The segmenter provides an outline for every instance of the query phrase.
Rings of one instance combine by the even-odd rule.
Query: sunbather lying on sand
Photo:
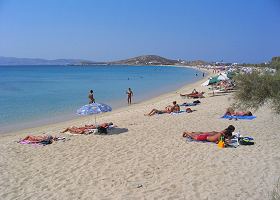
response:
[[[190,93],[188,94],[180,94],[180,96],[187,96],[193,94],[198,94],[199,93],[196,89],[192,89],[194,90]]]
[[[238,116],[252,116],[252,112],[248,111],[243,112],[241,111],[242,112],[237,112],[231,107],[229,107],[226,111],[225,115]]]
[[[41,143],[44,144],[50,144],[54,141],[58,139],[57,138],[50,135],[39,136],[35,136],[29,135],[27,136],[23,139],[20,140],[20,142],[23,142],[31,144]]]
[[[213,142],[217,143],[222,135],[223,137],[224,135],[225,139],[231,139],[233,131],[235,130],[235,127],[232,125],[229,126],[224,130],[219,132],[215,131],[207,132],[185,132],[183,133],[183,137],[189,137],[193,139],[193,140],[202,141],[206,141]]]
[[[203,94],[205,93],[203,92],[197,92],[195,89],[191,92],[193,93],[185,94],[180,94],[181,97],[196,98],[204,98]]]
[[[110,128],[108,127],[114,124],[111,122],[109,123],[105,123],[95,126],[97,125],[86,125],[83,127],[74,127],[76,126],[66,128],[65,130],[60,133],[64,133],[68,131],[71,133],[76,134],[88,134],[92,132],[92,129],[96,129],[100,127],[106,128]]]
[[[170,106],[170,105],[164,108],[166,109],[162,110],[153,109],[147,114],[144,115],[146,116],[151,116],[157,114],[169,113],[174,112],[178,112],[180,111],[180,107],[175,100],[174,102],[173,100],[173,106]]]

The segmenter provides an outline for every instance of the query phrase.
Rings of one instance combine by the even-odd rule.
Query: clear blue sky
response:
[[[202,59],[209,61],[223,60],[233,62],[261,62],[269,60],[273,56],[280,56],[280,0],[0,0],[0,56],[26,57],[33,58],[37,57],[50,59],[61,58],[79,58],[100,61],[116,60],[146,54],[154,54],[176,59],[180,58],[190,60]]]

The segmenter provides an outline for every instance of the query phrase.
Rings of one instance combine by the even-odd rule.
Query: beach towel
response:
[[[184,103],[179,106],[195,106],[199,103]]]
[[[230,142],[225,146],[227,147],[236,148],[240,145],[239,144],[237,137],[236,139],[231,139]],[[189,142],[194,142],[205,143],[209,143],[217,145],[216,144],[216,143],[211,142],[207,141],[203,141],[195,140],[190,137],[186,137],[186,141]]]
[[[184,110],[177,112],[172,112],[169,114],[176,115],[183,113],[186,113],[186,111],[182,111]]]
[[[248,120],[252,120],[256,118],[256,116],[235,116],[229,115],[225,115],[220,118],[229,119],[237,119]]]
[[[215,144],[215,143],[207,141],[194,140],[194,139],[188,136],[187,138],[186,136],[186,141],[189,142],[193,142],[206,143],[211,143]]]
[[[45,145],[52,144],[53,140],[54,142],[54,137],[50,135],[45,135],[47,136],[28,136],[24,139],[19,140],[18,143],[23,144],[43,145],[43,146]]]

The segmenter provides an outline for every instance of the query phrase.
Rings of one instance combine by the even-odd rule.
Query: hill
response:
[[[75,59],[60,59],[50,60],[38,58],[22,58],[10,57],[6,57],[0,56],[0,65],[79,65],[84,62],[89,63],[93,63],[95,62],[85,60]]]
[[[116,61],[110,62],[107,63],[110,64],[115,64],[132,65],[173,65],[179,62],[177,60],[173,60],[165,58],[155,55],[142,55],[144,56],[140,56],[123,60]]]

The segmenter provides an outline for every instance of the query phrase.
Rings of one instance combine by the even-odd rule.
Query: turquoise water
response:
[[[57,121],[61,121],[76,117],[75,111],[83,105],[88,103],[88,91],[92,89],[97,102],[105,103],[115,108],[126,105],[126,96],[125,92],[130,86],[134,93],[134,97],[133,101],[136,103],[182,86],[187,83],[193,82],[201,77],[201,72],[193,69],[173,67],[157,66],[60,66],[0,66],[0,132],[10,131],[22,128],[51,123]],[[198,76],[194,76],[197,72]]]

